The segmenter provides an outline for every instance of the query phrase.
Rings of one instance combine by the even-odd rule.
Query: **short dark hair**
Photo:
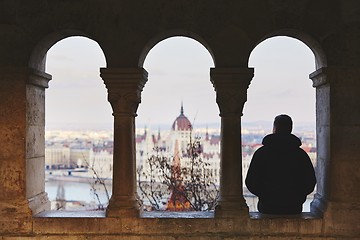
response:
[[[283,114],[282,114],[275,117],[273,125],[274,125],[275,131],[277,133],[291,133],[293,125],[293,123],[291,117],[287,115]]]

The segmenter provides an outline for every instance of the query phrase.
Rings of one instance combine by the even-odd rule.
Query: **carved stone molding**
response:
[[[220,116],[226,116],[230,115],[241,116],[244,104],[247,99],[247,90],[252,79],[254,75],[254,71],[253,68],[212,68],[210,72],[211,80],[212,83],[216,92],[216,100],[219,107],[220,112]]]
[[[326,78],[327,68],[320,68],[309,75],[309,77],[313,82],[313,87],[316,88],[323,86],[329,83],[329,80]]]
[[[141,101],[141,92],[147,80],[148,73],[142,68],[101,68],[101,75],[108,90],[108,100],[113,108],[114,122],[114,144],[113,167],[113,187],[112,196],[107,209],[107,216],[112,217],[139,217],[142,208],[136,196],[136,179],[135,166],[136,162],[135,155],[135,117],[138,106]]]
[[[238,148],[241,146],[241,123],[240,119],[244,104],[247,98],[247,90],[253,75],[253,68],[212,68],[210,73],[212,82],[216,91],[216,100],[220,110],[221,122],[221,134],[222,142],[221,146],[220,191],[219,201],[215,211],[216,218],[239,218],[247,216],[248,209],[246,205],[242,190],[242,178],[241,149]]]
[[[48,88],[48,82],[52,79],[51,75],[41,71],[26,67],[1,67],[0,70],[0,77],[1,81],[7,81],[11,82],[18,81],[23,81],[25,78],[26,84],[28,84],[33,85],[42,88]]]
[[[309,75],[309,77],[313,82],[313,87],[318,88],[328,84],[335,85],[333,84],[338,84],[340,85],[344,84],[344,81],[339,81],[342,79],[346,79],[346,82],[349,82],[353,81],[356,83],[358,82],[358,78],[355,76],[359,76],[360,72],[360,70],[356,68],[351,67],[335,66],[328,66],[330,67],[325,67],[318,69]]]
[[[101,68],[101,76],[108,90],[108,99],[113,109],[114,114],[120,115],[124,114],[129,115],[127,114],[135,115],[139,104],[141,101],[141,93],[144,86],[147,81],[148,74],[145,69],[141,68]]]
[[[52,78],[52,76],[51,75],[44,72],[39,71],[34,69],[29,69],[27,83],[41,88],[47,88],[49,87],[48,83]]]

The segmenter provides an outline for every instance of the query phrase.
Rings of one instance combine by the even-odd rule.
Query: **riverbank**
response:
[[[45,181],[61,181],[66,182],[87,183],[92,183],[92,184],[97,180],[101,179],[105,184],[112,184],[112,178],[104,178],[100,175],[99,178],[90,170],[85,169],[81,170],[71,169],[62,169],[60,170],[46,170],[45,173]]]

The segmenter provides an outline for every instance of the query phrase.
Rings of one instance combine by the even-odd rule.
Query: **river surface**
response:
[[[93,189],[91,182],[74,182],[66,181],[50,180],[45,183],[45,189],[48,194],[49,199],[52,203],[52,210],[57,209],[55,204],[57,196],[61,196],[62,188],[63,190],[63,198],[67,201],[72,203],[67,208],[73,210],[79,210],[93,208],[97,208],[100,204],[106,207],[108,202],[106,192],[103,185],[97,184]],[[250,212],[257,211],[256,207],[257,203],[257,197],[245,197]],[[310,212],[310,204],[312,200],[312,197],[307,199],[303,206],[303,212]],[[107,184],[106,187],[110,197],[112,189],[111,184]],[[79,202],[82,204],[73,204]],[[95,196],[98,195],[99,199]],[[86,205],[86,208],[83,206]]]
[[[106,192],[103,185],[97,184],[94,187],[90,182],[80,182],[58,181],[54,181],[50,180],[45,183],[45,191],[47,192],[49,200],[52,202],[55,202],[57,197],[62,198],[69,202],[80,202],[87,205],[92,206],[96,206],[100,203],[106,206],[108,202]],[[112,191],[111,185],[105,185],[108,191],[111,198],[111,189]],[[53,203],[51,208],[54,209]],[[61,194],[62,190],[63,188],[63,194]],[[99,199],[95,196],[98,195]],[[71,208],[77,208],[75,206]]]

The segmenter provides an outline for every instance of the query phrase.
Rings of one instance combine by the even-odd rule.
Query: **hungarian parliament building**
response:
[[[207,163],[204,170],[202,169],[210,181],[219,186],[220,152],[220,136],[217,134],[209,135],[208,131],[202,134],[198,131],[194,130],[192,125],[188,118],[184,114],[183,106],[181,106],[180,115],[176,118],[167,134],[162,134],[159,130],[157,134],[149,134],[147,130],[145,129],[143,134],[137,135],[136,142],[136,156],[138,168],[141,167],[144,173],[150,173],[148,158],[157,154],[165,157],[170,161],[177,158],[181,168],[189,168],[191,165],[191,157],[188,153],[190,143],[199,142],[199,149],[197,149],[198,158],[200,158]],[[140,181],[147,181],[146,174],[143,175],[139,174]],[[153,180],[161,179],[155,176]],[[155,175],[160,173],[155,171]]]
[[[96,172],[100,178],[111,180],[113,167],[113,136],[109,133],[68,133],[67,135],[59,131],[50,133],[46,137],[45,160],[45,174],[54,176],[59,175],[63,177],[81,177],[86,178],[93,177],[93,173]],[[141,168],[143,172],[149,172],[148,158],[156,153],[166,157],[170,160],[177,156],[180,160],[180,164],[183,169],[190,165],[190,159],[186,153],[190,141],[199,141],[201,148],[198,157],[207,162],[206,171],[207,176],[211,176],[211,181],[219,186],[220,152],[220,147],[221,139],[218,129],[210,135],[208,129],[200,131],[193,128],[192,124],[185,115],[183,106],[181,105],[180,114],[174,121],[169,131],[152,131],[146,128],[142,129],[136,136],[136,155],[137,169]],[[261,141],[265,133],[243,133],[242,154],[243,163],[242,174],[243,178],[245,178],[252,156],[255,150],[261,146]],[[316,156],[315,139],[311,136],[304,135],[300,137],[303,142],[302,148],[306,151],[312,160],[315,167]],[[147,181],[144,175],[138,174],[138,181]]]

